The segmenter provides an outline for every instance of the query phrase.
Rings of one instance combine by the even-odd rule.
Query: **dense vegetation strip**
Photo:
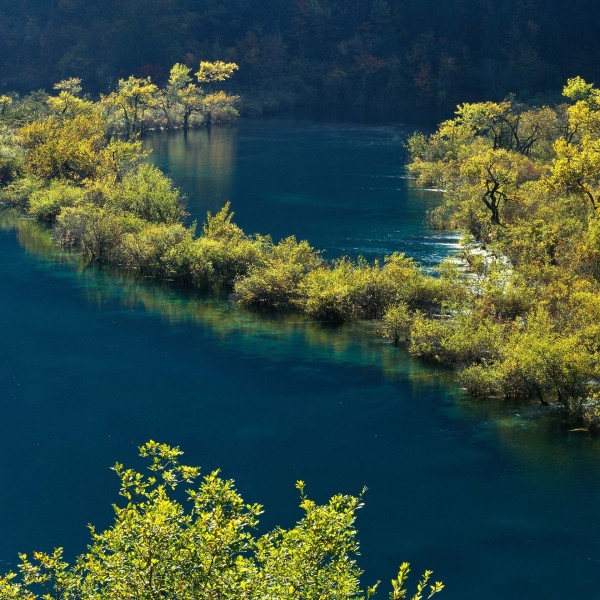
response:
[[[0,577],[0,600],[63,599],[68,600],[125,599],[216,600],[345,600],[371,598],[376,594],[378,583],[362,592],[359,579],[362,572],[355,561],[359,549],[355,525],[356,511],[362,507],[362,496],[335,495],[321,507],[306,496],[304,481],[297,482],[303,516],[291,529],[279,528],[260,536],[256,530],[263,507],[257,504],[247,504],[236,490],[232,480],[223,480],[217,470],[201,477],[199,468],[180,464],[180,449],[151,441],[140,448],[140,455],[150,460],[149,475],[115,464],[114,469],[120,481],[120,495],[126,500],[123,506],[114,505],[115,523],[102,533],[91,527],[92,542],[71,566],[64,560],[62,547],[50,553],[35,552],[32,558],[20,554],[19,574],[12,572]],[[416,585],[412,600],[429,599],[444,588],[440,582],[430,583],[432,572],[426,571]],[[392,585],[391,600],[408,598],[406,585],[410,570],[408,563],[403,563]]]
[[[528,108],[511,99],[501,103],[465,104],[431,136],[416,134],[409,141],[412,171],[421,183],[445,189],[443,204],[430,215],[434,225],[457,227],[468,233],[465,244],[466,271],[451,262],[442,263],[433,277],[407,256],[396,253],[374,262],[344,258],[328,261],[305,241],[290,237],[276,243],[268,236],[246,234],[233,222],[229,204],[215,215],[208,214],[199,236],[195,224],[186,227],[183,197],[165,175],[145,162],[138,136],[146,113],[155,104],[130,95],[126,79],[115,93],[130,99],[118,104],[114,98],[92,102],[64,89],[72,80],[58,84],[58,96],[28,98],[12,103],[5,100],[0,158],[0,201],[50,225],[60,246],[74,249],[89,261],[118,265],[142,274],[200,288],[226,291],[242,306],[263,310],[298,311],[320,321],[339,323],[354,319],[374,319],[379,330],[394,343],[407,343],[411,354],[455,367],[461,384],[474,396],[498,396],[558,404],[588,429],[600,425],[600,393],[598,379],[600,253],[598,247],[600,92],[579,78],[570,80],[564,92],[569,102],[556,107]],[[228,77],[234,68],[224,63],[203,63],[197,76],[220,80],[212,72]]]
[[[306,242],[290,237],[275,244],[269,236],[245,234],[234,222],[228,205],[215,215],[209,214],[198,237],[194,225],[186,227],[183,199],[173,183],[156,168],[147,164],[137,135],[142,127],[130,127],[132,111],[103,98],[98,102],[78,101],[75,95],[62,91],[58,95],[42,99],[29,97],[6,105],[2,135],[1,202],[52,226],[55,238],[61,246],[76,249],[89,260],[120,265],[150,275],[201,288],[220,288],[233,292],[236,300],[245,306],[277,310],[299,310],[319,319],[337,322],[358,318],[380,319],[388,308],[401,302],[411,309],[433,314],[440,311],[443,302],[464,291],[454,284],[458,274],[446,265],[439,278],[428,277],[412,259],[396,253],[375,264],[343,258],[329,263]],[[56,111],[51,108],[68,97],[68,109]]]

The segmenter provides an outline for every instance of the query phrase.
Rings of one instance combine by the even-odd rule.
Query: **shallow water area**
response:
[[[118,502],[116,477],[109,468],[116,461],[138,465],[136,447],[151,438],[182,447],[188,462],[233,478],[246,501],[264,503],[263,527],[290,526],[300,515],[295,480],[307,481],[307,494],[320,502],[337,492],[358,494],[365,484],[369,489],[358,522],[366,584],[381,578],[383,598],[400,561],[411,560],[415,572],[431,567],[448,588],[438,598],[469,600],[517,598],[594,598],[600,596],[600,541],[596,535],[600,489],[600,442],[565,430],[560,412],[497,402],[476,403],[465,399],[448,374],[414,360],[373,335],[369,323],[331,329],[295,316],[259,316],[235,309],[228,301],[186,292],[117,271],[81,267],[77,259],[54,250],[47,234],[30,222],[5,220],[0,232],[0,324],[4,342],[0,347],[0,386],[3,402],[0,447],[4,459],[0,487],[0,571],[15,567],[18,552],[64,546],[69,557],[86,549],[88,521],[102,528],[111,522],[111,502]],[[237,221],[245,230],[306,238],[329,255],[404,251],[432,265],[449,251],[447,235],[428,231],[423,223],[424,207],[436,204],[436,193],[414,190],[403,176],[401,142],[414,127],[355,125],[277,119],[241,122],[236,128],[197,132],[153,135],[146,141],[157,149],[154,157],[188,193],[192,220],[232,199]],[[376,190],[359,189],[368,180]]]

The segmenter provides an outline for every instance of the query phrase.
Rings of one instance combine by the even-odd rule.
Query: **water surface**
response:
[[[436,264],[456,245],[457,237],[454,233],[430,231],[425,224],[425,211],[438,203],[437,195],[409,187],[406,180],[404,141],[417,126],[405,125],[367,126],[284,119],[244,120],[232,128],[213,129],[209,136],[205,131],[191,131],[186,135],[179,133],[156,133],[147,138],[145,147],[153,149],[150,159],[171,175],[189,196],[188,209],[191,220],[203,221],[207,211],[216,212],[230,199],[238,223],[248,232],[270,233],[276,240],[290,235],[309,240],[314,247],[326,250],[329,257],[363,255],[370,259],[401,250],[428,265]]]
[[[246,500],[265,504],[264,526],[291,525],[300,515],[294,481],[305,479],[309,495],[322,502],[336,492],[357,493],[366,485],[369,489],[358,521],[366,583],[392,578],[400,561],[411,560],[416,571],[431,567],[448,588],[439,598],[470,600],[597,598],[600,594],[600,541],[596,533],[600,478],[598,442],[564,429],[559,413],[497,403],[476,404],[466,400],[444,372],[427,367],[374,337],[367,324],[331,330],[298,318],[259,318],[225,303],[114,272],[80,267],[77,261],[53,251],[47,236],[30,223],[7,223],[0,233],[0,386],[3,402],[0,442],[3,463],[0,484],[0,564],[7,568],[17,562],[17,552],[63,545],[70,556],[85,549],[88,522],[106,527],[117,492],[116,478],[109,468],[116,460],[136,464],[136,447],[151,438],[183,447],[188,461],[233,477]],[[305,237],[332,255],[404,250],[432,264],[447,252],[448,237],[428,232],[423,223],[423,202],[434,204],[436,195],[413,191],[403,177],[399,144],[408,128],[336,125],[310,122],[252,121],[233,129],[183,135],[160,134],[150,139],[159,161],[188,192],[193,219],[232,198],[239,222],[246,230]]]

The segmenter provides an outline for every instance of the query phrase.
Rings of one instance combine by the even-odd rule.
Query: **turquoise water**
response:
[[[182,446],[188,461],[233,477],[246,500],[265,504],[264,526],[291,525],[300,515],[295,480],[306,480],[308,493],[321,502],[336,492],[358,493],[365,484],[369,489],[358,521],[366,583],[391,579],[400,561],[411,560],[416,571],[431,567],[448,586],[441,599],[592,598],[600,597],[600,541],[596,533],[600,478],[599,442],[565,430],[557,413],[490,402],[477,405],[464,399],[447,374],[428,368],[374,337],[367,324],[332,330],[297,319],[258,318],[227,304],[114,272],[79,267],[77,261],[53,251],[47,237],[30,223],[6,221],[0,232],[0,387],[2,391],[0,507],[0,568],[15,565],[17,552],[63,545],[70,556],[86,548],[86,523],[107,526],[117,494],[116,478],[109,468],[116,460],[136,464],[136,447],[150,438]],[[446,253],[453,237],[429,233],[422,223],[423,203],[435,203],[436,195],[411,190],[402,173],[399,144],[407,128],[338,125],[288,121],[251,121],[234,128],[187,136],[159,134],[148,141],[157,149],[156,158],[188,191],[193,219],[231,197],[240,225],[248,230],[306,237],[332,255],[359,252],[373,256],[381,250],[405,250],[432,262]],[[307,184],[307,205],[302,209],[299,169]],[[314,208],[319,201],[331,203],[327,208]],[[285,147],[295,160],[285,161]]]

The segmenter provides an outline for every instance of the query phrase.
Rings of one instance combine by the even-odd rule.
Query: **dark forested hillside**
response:
[[[0,0],[0,91],[33,89],[72,76],[82,77],[86,89],[106,93],[119,77],[130,74],[149,75],[160,84],[175,61],[194,66],[202,59],[235,61],[241,66],[237,83],[246,93],[249,103],[268,108],[294,104],[346,104],[382,107],[423,106],[450,106],[459,101],[502,97],[511,92],[530,97],[559,87],[567,77],[579,74],[592,82],[597,78],[600,50],[596,28],[600,15],[600,3],[590,0],[102,0]]]

